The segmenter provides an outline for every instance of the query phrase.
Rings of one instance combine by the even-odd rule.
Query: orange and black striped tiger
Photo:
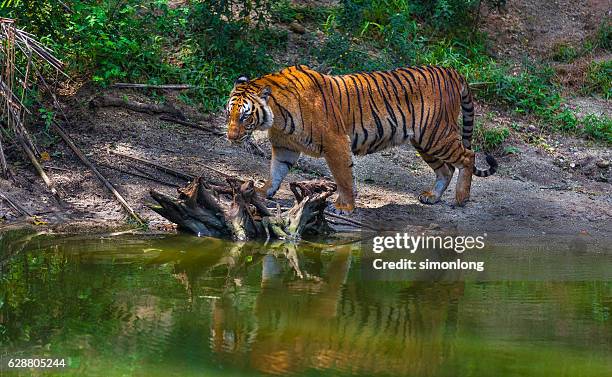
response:
[[[300,153],[318,157],[324,157],[337,184],[339,194],[335,204],[338,210],[352,211],[354,207],[356,191],[354,186],[352,154],[365,155],[387,148],[410,142],[435,172],[436,180],[432,189],[421,194],[418,199],[425,204],[436,203],[451,181],[455,168],[460,169],[456,189],[456,204],[463,205],[469,198],[472,176],[487,177],[496,171],[497,163],[493,157],[487,156],[488,170],[480,170],[475,167],[475,154],[470,148],[473,128],[474,108],[471,92],[464,78],[453,69],[433,66],[404,68],[387,71],[341,75],[324,75],[303,65],[289,68],[251,80],[244,76],[237,78],[227,106],[228,122],[227,138],[234,142],[242,142],[249,138],[254,130],[267,130],[272,147],[271,175],[262,190],[270,197],[274,195],[291,167],[298,160]],[[457,123],[460,111],[463,115],[463,128]]]

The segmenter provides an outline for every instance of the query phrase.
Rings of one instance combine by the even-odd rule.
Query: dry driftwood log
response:
[[[158,204],[149,206],[153,210],[185,230],[200,236],[207,236],[240,240],[263,238],[296,239],[306,233],[325,233],[331,231],[324,214],[327,199],[337,189],[334,183],[318,181],[292,182],[290,186],[296,201],[292,208],[282,213],[279,208],[276,214],[272,214],[258,195],[252,181],[243,181],[233,178],[226,178],[227,186],[217,186],[207,183],[202,177],[198,177],[185,187],[178,189],[180,197],[174,198],[153,190],[149,193]]]

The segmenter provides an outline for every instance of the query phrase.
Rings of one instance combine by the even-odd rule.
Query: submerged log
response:
[[[221,186],[209,184],[202,177],[198,177],[186,186],[178,189],[179,197],[175,198],[153,190],[149,193],[158,204],[149,206],[152,210],[174,223],[181,229],[197,235],[244,240],[261,238],[296,239],[307,233],[314,233],[318,234],[330,232],[331,228],[327,222],[324,213],[327,198],[333,194],[337,187],[334,183],[321,181],[292,182],[290,186],[295,198],[294,206],[281,214],[280,208],[273,215],[258,194],[252,181],[244,182],[235,178],[226,178],[227,185]]]

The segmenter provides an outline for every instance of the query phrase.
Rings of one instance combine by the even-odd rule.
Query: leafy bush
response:
[[[595,47],[598,47],[608,51],[612,50],[612,18],[606,17],[602,22],[596,33],[594,40]]]
[[[308,22],[323,23],[328,16],[334,11],[334,7],[311,6],[294,4],[289,0],[281,0],[279,1],[273,1],[270,7],[270,13],[273,21],[285,23],[289,23],[295,20],[302,22]]]
[[[269,54],[270,50],[284,45],[287,37],[284,33],[268,28],[264,17],[269,11],[269,2],[262,0],[193,1],[181,6],[170,8],[165,0],[110,0],[90,1],[80,0],[64,1],[71,10],[67,10],[52,0],[34,0],[20,3],[7,8],[7,16],[18,19],[18,25],[27,25],[28,29],[54,48],[60,58],[69,64],[68,71],[74,76],[85,76],[102,85],[119,80],[153,83],[179,82],[192,84],[200,88],[192,93],[206,111],[216,110],[223,102],[235,78],[241,73],[258,74],[270,71],[274,64]]]
[[[500,147],[510,134],[509,128],[505,127],[485,127],[481,122],[477,122],[474,131],[474,140],[475,150],[479,151],[481,150],[489,152],[494,150]]]
[[[331,68],[334,74],[341,74],[365,70],[366,71],[380,70],[390,68],[393,64],[387,55],[376,56],[370,53],[365,46],[354,43],[349,36],[339,32],[334,32],[327,37],[324,44],[315,50],[315,54],[320,62]]]
[[[596,140],[603,141],[612,146],[612,118],[604,115],[599,116],[594,114],[590,114],[585,116],[581,121],[583,128],[583,133],[587,136]]]
[[[575,60],[579,56],[581,55],[581,52],[577,50],[574,46],[569,45],[565,43],[560,43],[555,46],[551,58],[556,61],[560,62],[569,63]]]
[[[593,94],[598,94],[607,99],[612,99],[612,60],[606,60],[608,61],[596,62],[591,62],[585,73],[585,80],[581,92],[588,95]]]
[[[348,30],[363,29],[369,25],[373,25],[381,29],[391,24],[393,18],[399,15],[405,19],[409,17],[434,29],[442,31],[463,31],[472,27],[476,13],[479,0],[428,0],[416,2],[404,0],[344,0],[340,16],[341,25]]]

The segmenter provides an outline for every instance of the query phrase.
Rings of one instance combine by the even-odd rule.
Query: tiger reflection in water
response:
[[[415,282],[408,287],[394,290],[374,286],[370,288],[358,281],[347,283],[352,257],[351,246],[335,249],[330,261],[322,261],[320,253],[312,258],[297,255],[304,275],[310,274],[310,278],[296,279],[295,262],[289,258],[267,255],[263,257],[261,289],[252,305],[247,308],[237,299],[238,295],[227,295],[213,303],[211,342],[214,351],[229,364],[266,373],[283,374],[302,372],[312,368],[342,370],[365,375],[380,373],[396,375],[433,375],[452,350],[452,339],[456,327],[458,299],[463,296],[464,282],[449,283]],[[321,271],[325,271],[324,277],[316,278]]]

